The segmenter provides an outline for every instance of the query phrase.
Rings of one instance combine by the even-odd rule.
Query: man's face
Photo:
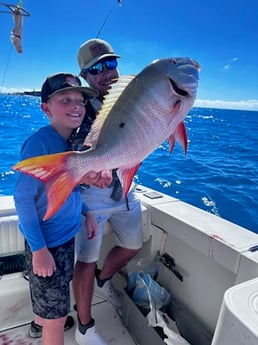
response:
[[[119,77],[119,73],[117,67],[117,63],[114,63],[114,61],[118,62],[117,61],[116,59],[110,60],[110,58],[108,59],[104,59],[100,61],[90,68],[86,73],[82,73],[83,78],[86,80],[89,85],[90,86],[96,89],[100,92],[101,95],[105,95],[108,91],[113,80],[113,79],[117,79]],[[113,64],[112,63],[111,61],[113,61]]]

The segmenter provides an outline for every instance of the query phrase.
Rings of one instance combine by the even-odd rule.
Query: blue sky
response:
[[[24,17],[23,34],[23,54],[17,54],[10,41],[10,32],[13,27],[12,15],[0,13],[0,91],[24,90],[39,89],[47,75],[61,71],[78,73],[77,52],[80,45],[88,39],[96,36],[110,11],[112,12],[98,37],[109,41],[117,53],[122,56],[119,65],[121,74],[136,74],[154,59],[168,57],[190,56],[199,62],[202,68],[199,88],[195,105],[235,108],[258,109],[258,0],[220,0],[216,1],[196,0],[175,1],[171,0],[122,0],[119,6],[117,0],[97,0],[93,1],[79,0],[23,0],[23,7],[30,12],[31,17]],[[14,2],[9,0],[5,3],[18,4],[18,0]],[[0,10],[4,10],[4,6],[0,6]]]

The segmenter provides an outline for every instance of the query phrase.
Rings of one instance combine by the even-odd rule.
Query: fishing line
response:
[[[8,57],[6,64],[6,66],[4,72],[2,81],[1,85],[1,89],[3,87],[5,80],[6,75],[10,60],[12,49],[13,51],[13,46],[11,43],[10,47]]]
[[[117,0],[115,4],[113,5],[111,9],[107,15],[100,28],[96,36],[97,39],[100,35],[100,34],[102,31],[105,25],[112,13],[116,6],[121,6],[121,0]]]

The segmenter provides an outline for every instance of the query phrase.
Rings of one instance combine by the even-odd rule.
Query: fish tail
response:
[[[56,154],[33,157],[22,161],[13,166],[13,169],[32,176],[38,179],[44,183],[46,187],[48,204],[46,214],[44,215],[43,220],[49,219],[62,205],[66,200],[74,188],[78,183],[80,179],[73,164],[70,161],[75,154],[72,152],[65,152]]]

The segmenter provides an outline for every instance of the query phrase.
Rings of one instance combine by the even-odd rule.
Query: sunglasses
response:
[[[86,69],[82,69],[82,72],[85,73],[89,73],[92,75],[97,75],[102,73],[104,69],[104,65],[107,70],[111,70],[115,69],[118,65],[117,59],[106,59],[108,60],[101,61],[97,63],[91,67],[90,67]]]

